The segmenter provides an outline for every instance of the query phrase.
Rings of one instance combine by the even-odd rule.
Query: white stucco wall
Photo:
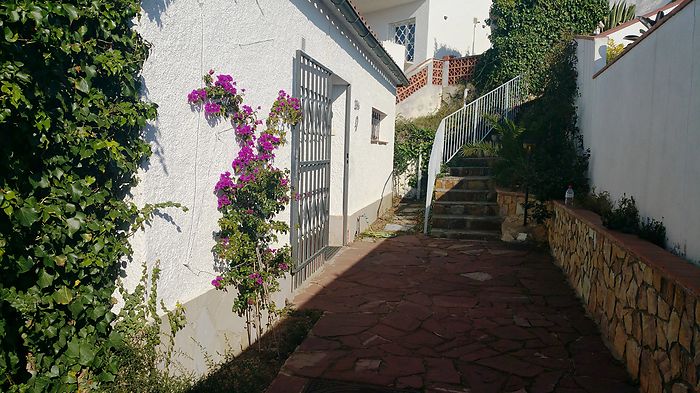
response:
[[[462,56],[470,54],[480,54],[490,47],[489,35],[491,30],[485,25],[485,21],[488,17],[491,4],[491,0],[476,0],[472,1],[456,0],[420,0],[414,2],[363,14],[369,24],[380,40],[393,40],[393,31],[392,27],[394,23],[414,18],[416,22],[415,57],[413,64],[418,64],[428,58],[440,58],[446,55]],[[474,30],[473,18],[477,18],[479,22]]]
[[[490,29],[484,21],[489,18],[489,13],[492,2],[488,0],[473,0],[469,1],[459,0],[429,0],[428,53],[437,59],[447,55],[462,56],[480,54],[490,48],[491,44],[489,40]],[[474,18],[478,19],[478,24],[474,24]]]
[[[221,73],[230,73],[242,88],[246,89],[246,101],[253,107],[262,106],[261,115],[266,115],[280,88],[292,93],[294,58],[304,39],[306,52],[353,86],[352,99],[358,101],[360,109],[351,111],[352,119],[350,134],[349,215],[391,195],[395,89],[340,28],[341,24],[329,17],[329,13],[315,0],[217,0],[179,1],[143,0],[144,13],[136,28],[152,46],[151,53],[143,69],[144,96],[159,105],[159,118],[146,129],[154,154],[140,173],[141,182],[132,195],[139,205],[170,200],[183,203],[190,208],[190,212],[167,211],[164,219],[157,218],[145,231],[134,238],[134,263],[128,269],[127,284],[134,284],[139,275],[139,262],[146,261],[150,266],[159,259],[162,271],[159,294],[169,307],[178,301],[185,304],[190,323],[178,343],[185,352],[196,352],[194,342],[200,343],[211,356],[224,349],[224,337],[234,349],[244,344],[242,320],[230,314],[231,296],[212,289],[210,282],[216,274],[212,252],[218,216],[213,188],[221,172],[228,170],[237,150],[229,124],[210,125],[200,113],[191,110],[186,101],[187,92],[201,85],[201,76],[211,68]],[[382,136],[388,143],[384,146],[370,145],[371,107],[379,108],[386,115]],[[337,214],[342,203],[342,162],[332,164],[332,214]],[[333,159],[342,158],[343,130],[334,122]],[[187,367],[203,373],[204,357],[191,353],[196,359],[186,362]],[[290,166],[290,150],[286,146],[277,156],[277,166]],[[336,119],[344,115],[345,95],[336,100],[344,109],[334,108]],[[290,282],[284,282],[280,300],[290,295]],[[289,220],[288,209],[279,219]]]
[[[700,162],[697,158],[697,149],[700,144],[700,48],[700,8],[698,1],[694,1],[668,20],[595,78],[591,78],[591,71],[600,68],[592,64],[596,53],[593,42],[579,44],[579,86],[581,93],[579,101],[579,119],[586,146],[591,149],[590,172],[592,183],[599,191],[607,190],[615,197],[625,194],[634,196],[642,215],[662,219],[666,227],[670,247],[678,247],[690,260],[700,261],[700,210],[696,206],[700,196]]]

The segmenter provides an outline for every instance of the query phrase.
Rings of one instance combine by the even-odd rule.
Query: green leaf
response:
[[[69,304],[73,298],[73,294],[70,289],[63,285],[60,289],[53,294],[53,298],[56,303],[64,305]]]
[[[68,219],[67,218],[66,223],[68,227],[69,236],[72,237],[72,235],[76,233],[80,229],[82,221],[74,217],[72,218]]]
[[[21,225],[28,227],[38,220],[39,216],[37,210],[33,207],[23,207],[16,211],[17,218]]]
[[[82,341],[79,346],[79,352],[80,354],[79,359],[79,363],[84,366],[87,366],[91,364],[95,357],[95,351],[89,343]]]
[[[63,9],[65,10],[68,16],[71,21],[74,20],[78,19],[79,16],[77,10],[74,5],[68,4],[62,4]]]
[[[45,288],[49,286],[53,283],[54,277],[46,272],[43,268],[39,274],[39,276],[37,280],[37,284],[42,288]]]
[[[86,93],[91,89],[87,80],[83,78],[81,78],[75,82],[75,88],[80,91]]]
[[[14,34],[10,28],[6,26],[3,28],[5,40],[12,43],[12,42],[16,42],[18,38],[17,34]]]

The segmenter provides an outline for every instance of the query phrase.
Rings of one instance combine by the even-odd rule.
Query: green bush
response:
[[[147,120],[156,118],[156,105],[141,101],[139,73],[148,52],[147,45],[133,29],[134,19],[139,16],[141,2],[134,0],[94,1],[6,0],[0,4],[0,125],[4,138],[0,146],[0,357],[0,391],[86,391],[113,380],[121,367],[113,349],[122,340],[111,328],[116,316],[110,311],[121,261],[127,260],[131,253],[128,238],[159,206],[154,205],[141,210],[124,198],[137,180],[135,176],[141,162],[150,155],[150,147],[142,136]]]
[[[584,148],[583,139],[577,125],[577,115],[576,98],[578,94],[576,63],[576,44],[572,41],[566,41],[555,51],[555,55],[547,72],[548,78],[542,96],[524,105],[520,112],[519,124],[526,129],[523,137],[531,140],[536,143],[532,156],[528,179],[531,191],[541,200],[563,199],[567,186],[572,185],[577,195],[586,195],[590,189],[587,175],[589,152]]]
[[[144,392],[153,393],[168,393],[185,392],[194,384],[194,378],[190,375],[172,375],[172,357],[174,353],[174,337],[184,326],[186,322],[184,309],[179,303],[170,311],[161,300],[160,305],[165,318],[168,322],[167,331],[163,331],[163,319],[158,313],[157,286],[161,271],[158,266],[153,269],[149,278],[148,269],[144,263],[141,281],[131,293],[119,284],[119,291],[125,303],[116,317],[113,331],[122,340],[113,350],[120,365],[114,381],[104,386],[105,390],[118,393]],[[168,339],[164,344],[163,338]]]
[[[610,195],[606,190],[600,193],[596,193],[594,188],[590,193],[583,196],[584,197],[577,198],[577,204],[583,208],[590,210],[601,216],[606,215],[610,213],[614,207],[614,203],[611,199]]]
[[[421,170],[426,170],[428,163],[435,134],[435,130],[417,127],[414,123],[404,120],[399,120],[396,124],[395,135],[393,168],[396,175],[403,174],[409,169],[410,165],[416,161],[419,156],[423,157]]]
[[[616,205],[608,212],[604,212],[601,218],[604,226],[610,229],[633,234],[638,232],[640,219],[639,214],[634,197],[628,197],[624,194],[618,201]]]
[[[647,218],[639,222],[639,229],[638,236],[641,238],[659,246],[666,249],[667,236],[666,238],[666,230],[665,226],[662,222],[652,218]]]
[[[490,90],[518,75],[526,74],[530,90],[535,94],[541,94],[548,82],[547,72],[549,61],[556,52],[560,43],[567,40],[574,34],[591,34],[599,23],[608,12],[608,2],[604,0],[494,0],[490,12],[490,16],[487,22],[491,29],[490,39],[493,46],[481,56],[476,68],[474,81],[479,90],[483,92]]]
[[[513,189],[522,189],[526,183],[532,193],[541,201],[556,199],[562,199],[569,184],[573,185],[576,195],[587,195],[589,188],[587,173],[589,152],[583,148],[583,141],[577,126],[576,105],[575,99],[577,94],[575,43],[569,42],[561,47],[547,72],[550,76],[542,96],[522,106],[516,122],[503,122],[504,128],[496,127],[494,134],[499,136],[501,145],[498,152],[499,161],[495,164],[492,173],[497,184]],[[535,143],[528,163],[523,144],[525,140]]]

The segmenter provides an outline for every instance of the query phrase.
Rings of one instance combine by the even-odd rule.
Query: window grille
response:
[[[415,20],[410,21],[398,23],[394,25],[394,42],[398,44],[404,45],[406,48],[406,61],[410,62],[414,61],[415,33]]]
[[[372,116],[371,141],[374,142],[379,141],[380,131],[380,123],[382,118],[382,114],[378,111],[376,109],[372,109]]]

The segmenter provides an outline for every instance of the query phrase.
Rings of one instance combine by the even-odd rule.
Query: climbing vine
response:
[[[290,268],[291,259],[289,245],[276,249],[271,248],[278,240],[278,235],[288,232],[289,228],[286,222],[275,220],[275,216],[285,209],[290,200],[289,173],[274,166],[275,151],[286,142],[286,130],[297,123],[301,116],[299,100],[281,90],[265,122],[258,118],[259,107],[255,110],[244,102],[245,89],[240,89],[230,75],[219,74],[214,81],[214,70],[203,76],[204,87],[192,91],[188,96],[188,102],[195,108],[203,108],[205,116],[211,120],[223,120],[231,122],[239,150],[237,156],[231,163],[231,170],[222,173],[214,188],[218,201],[218,209],[221,214],[216,244],[213,249],[215,256],[226,263],[227,269],[212,281],[212,285],[222,290],[231,287],[237,291],[237,296],[232,307],[233,311],[255,324],[259,335],[262,310],[275,313],[275,305],[269,295],[279,289],[279,280]]]
[[[604,0],[540,0],[530,1],[508,0],[494,0],[490,12],[490,16],[487,22],[491,29],[490,39],[493,47],[482,55],[475,71],[475,83],[480,91],[487,91],[518,75],[524,74],[528,80],[528,86],[534,94],[541,94],[547,83],[549,65],[557,56],[556,51],[561,48],[558,44],[576,34],[590,34],[608,12],[608,2]]]
[[[3,133],[0,149],[0,391],[83,391],[99,388],[100,384],[114,380],[120,365],[114,349],[123,343],[119,332],[113,331],[112,297],[121,265],[132,253],[127,239],[160,207],[179,205],[169,203],[138,208],[125,197],[137,180],[135,176],[140,164],[151,152],[141,135],[147,121],[156,117],[156,105],[141,101],[139,73],[148,53],[148,46],[133,29],[133,21],[140,13],[140,0],[94,1],[4,0],[0,5],[0,127]]]

